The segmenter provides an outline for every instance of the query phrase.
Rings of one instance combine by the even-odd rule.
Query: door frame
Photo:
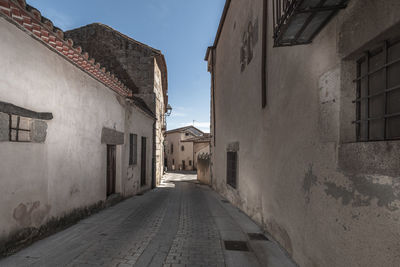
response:
[[[116,193],[116,173],[117,175],[116,168],[116,145],[107,145],[107,163],[106,188],[106,196],[108,197]]]

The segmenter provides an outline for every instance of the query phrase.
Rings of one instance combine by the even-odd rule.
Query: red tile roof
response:
[[[52,22],[46,18],[41,16],[41,13],[36,9],[26,4],[26,0],[0,0],[0,16],[6,16],[32,36],[56,52],[105,85],[122,96],[131,97],[132,95],[131,91],[116,77],[104,68],[101,68],[100,64],[95,62],[95,59],[89,59],[88,53],[82,53],[82,47],[73,47],[73,43],[72,39],[64,40],[64,32],[56,27],[54,27]]]

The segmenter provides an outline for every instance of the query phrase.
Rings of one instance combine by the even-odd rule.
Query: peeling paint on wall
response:
[[[377,206],[386,208],[390,211],[395,211],[399,209],[400,205],[400,182],[390,177],[384,176],[350,176],[349,181],[350,183],[348,187],[341,186],[331,182],[326,182],[324,183],[326,187],[325,192],[327,195],[337,199],[341,199],[342,205],[348,205],[350,204],[355,207],[371,206],[374,199],[376,202]]]
[[[243,72],[248,64],[252,61],[253,57],[253,49],[258,42],[258,31],[259,33],[258,26],[258,19],[257,17],[253,23],[253,21],[249,21],[247,26],[243,34],[241,47],[240,54],[240,59],[241,71]]]
[[[15,219],[19,226],[24,227],[26,227],[39,226],[50,212],[51,206],[47,205],[46,205],[42,208],[40,208],[41,204],[40,201],[36,201],[32,203],[20,203],[14,210],[13,214],[13,218]]]
[[[305,174],[303,184],[303,189],[305,193],[306,197],[306,203],[309,203],[310,201],[310,193],[311,187],[316,185],[317,183],[318,177],[313,174],[313,165],[311,164],[310,163],[308,171]]]

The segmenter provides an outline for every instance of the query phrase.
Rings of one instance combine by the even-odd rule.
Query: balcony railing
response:
[[[273,0],[274,41],[275,47],[298,45],[311,43],[313,39],[339,10],[345,8],[350,0]]]

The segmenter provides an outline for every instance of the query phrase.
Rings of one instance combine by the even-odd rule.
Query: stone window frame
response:
[[[400,49],[400,37],[395,39],[382,41],[381,45],[371,50],[367,50],[356,62],[356,77],[354,81],[356,86],[356,99],[352,100],[356,108],[356,120],[352,122],[356,125],[356,142],[362,142],[377,141],[396,140],[400,139],[400,135],[395,134],[399,127],[397,120],[400,118],[400,112],[392,111],[395,106],[391,101],[396,101],[396,97],[400,90],[400,82],[394,85],[389,83],[395,79],[390,75],[399,68],[400,62],[400,56],[398,56]]]
[[[237,190],[239,186],[239,142],[232,142],[227,145],[226,154],[226,184],[230,186],[232,188]]]
[[[356,43],[349,45],[347,42],[339,40],[339,53],[341,57],[340,66],[340,100],[337,107],[339,114],[337,125],[338,129],[338,138],[334,140],[338,143],[337,154],[337,166],[340,171],[347,174],[361,173],[365,175],[373,175],[378,174],[382,175],[395,176],[400,175],[398,159],[400,156],[400,140],[363,141],[361,142],[357,141],[356,128],[354,124],[357,115],[354,101],[357,97],[356,84],[353,79],[357,76],[357,61],[366,51],[373,50],[382,45],[385,40],[396,40],[400,35],[400,22],[394,26],[374,37],[370,38],[368,42],[364,43]]]
[[[17,115],[9,114],[9,141],[12,142],[22,142],[27,143],[31,142],[31,138],[30,134],[32,130],[31,128],[32,120],[31,118],[26,117]],[[24,132],[28,133],[29,138],[28,136],[27,140],[20,140],[19,135],[20,137],[20,132]],[[21,118],[26,119],[28,122],[28,126],[25,128],[21,126]],[[15,138],[14,136],[13,132],[14,134],[15,132]],[[17,120],[16,122],[14,121]]]

